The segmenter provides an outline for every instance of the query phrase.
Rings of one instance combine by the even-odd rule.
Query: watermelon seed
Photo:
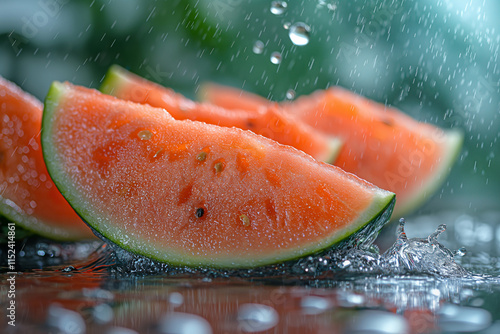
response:
[[[242,222],[244,226],[250,226],[250,221],[249,217],[245,214],[241,214],[239,217],[240,221]]]
[[[224,166],[222,162],[217,162],[214,166],[215,172],[218,173],[222,172],[224,168]]]
[[[142,140],[147,140],[151,139],[152,135],[151,131],[147,130],[142,130],[138,133],[138,137]]]
[[[205,161],[207,157],[207,153],[206,152],[202,152],[198,154],[196,158],[197,160],[201,162]]]
[[[195,216],[198,218],[200,218],[204,215],[205,211],[203,208],[197,208],[195,212]]]

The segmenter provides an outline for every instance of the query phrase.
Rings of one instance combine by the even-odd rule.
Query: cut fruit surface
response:
[[[237,268],[252,267],[289,260],[327,249],[367,225],[389,217],[394,201],[394,195],[336,167],[320,162],[297,150],[242,129],[221,127],[200,122],[174,120],[165,110],[118,99],[92,90],[67,84],[53,83],[46,100],[43,121],[42,142],[48,170],[60,190],[75,209],[99,234],[127,250],[160,261],[177,265]]]
[[[154,107],[164,108],[176,119],[181,120],[188,119],[226,127],[236,127],[246,130],[250,130],[265,137],[278,141],[279,143],[292,146],[309,154],[318,160],[329,163],[333,163],[341,148],[341,140],[335,137],[317,132],[312,128],[300,121],[290,114],[286,114],[277,107],[272,105],[261,108],[255,112],[240,111],[236,112],[208,103],[196,103],[180,94],[133,74],[114,64],[109,70],[104,80],[101,91],[119,98],[142,104],[148,104]]]
[[[393,217],[399,217],[414,210],[420,205],[441,186],[460,152],[463,139],[462,132],[455,130],[443,130],[435,126],[417,121],[397,109],[385,106],[338,87],[328,89],[298,98],[295,102],[281,103],[281,108],[294,115],[306,123],[325,133],[340,137],[345,142],[334,164],[371,182],[380,187],[396,193],[397,200]],[[202,89],[201,97],[207,101],[229,108],[256,111],[265,104],[276,105],[259,96],[233,88],[207,83]]]
[[[42,115],[42,104],[36,99],[23,91],[12,83],[0,77],[0,209],[0,214],[24,228],[49,238],[61,240],[75,240],[95,237],[90,229],[78,216],[57,189],[48,175],[43,158],[40,143],[40,135]]]

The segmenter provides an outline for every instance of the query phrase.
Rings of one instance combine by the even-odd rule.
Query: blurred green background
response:
[[[108,67],[115,62],[151,80],[173,88],[190,97],[195,97],[200,84],[206,81],[214,81],[239,87],[278,101],[286,98],[286,91],[293,90],[297,96],[335,85],[339,85],[385,104],[396,106],[417,119],[447,128],[456,127],[465,132],[464,149],[448,180],[423,211],[451,205],[465,211],[500,206],[500,157],[499,140],[500,70],[498,63],[500,22],[497,18],[500,8],[499,1],[429,0],[401,1],[340,0],[290,1],[282,14],[271,14],[272,1],[215,0],[169,1],[134,0],[0,0],[0,75],[15,82],[42,100],[53,80],[65,80],[92,87],[98,87]],[[293,45],[286,27],[300,21],[310,26],[310,42],[304,46]],[[275,64],[269,60],[273,52],[281,53],[281,63]],[[264,47],[255,53],[254,46],[258,40]]]

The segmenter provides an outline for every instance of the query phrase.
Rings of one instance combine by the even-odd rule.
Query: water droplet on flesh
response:
[[[257,40],[254,44],[252,49],[255,54],[262,54],[265,46],[263,42],[259,40]]]
[[[142,130],[137,133],[138,137],[142,140],[147,140],[151,139],[152,135],[151,131],[147,130]]]
[[[289,30],[289,37],[293,44],[297,45],[298,46],[303,46],[308,44],[309,42],[310,28],[307,24],[300,22],[299,22],[292,25]]]
[[[271,13],[275,15],[280,15],[284,13],[287,7],[287,2],[283,1],[272,1],[270,9]]]
[[[275,309],[269,306],[260,304],[242,304],[238,310],[237,319],[239,323],[239,328],[244,332],[258,332],[268,330],[274,327],[278,322],[279,316]]]
[[[271,55],[270,59],[273,64],[280,64],[282,59],[281,53],[277,52],[273,52]]]
[[[475,332],[484,329],[490,325],[492,320],[490,312],[479,308],[458,306],[451,304],[447,304],[442,307],[438,313],[438,324],[443,331],[450,332]]]
[[[191,334],[195,333],[200,334],[212,334],[212,329],[208,321],[201,317],[197,315],[186,313],[177,312],[173,312],[164,316],[160,322],[159,327],[160,333],[171,334]]]

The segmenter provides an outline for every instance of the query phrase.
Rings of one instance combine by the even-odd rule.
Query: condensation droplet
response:
[[[310,28],[307,24],[300,22],[299,22],[292,25],[289,30],[289,37],[293,44],[297,45],[298,46],[303,46],[309,44]]]
[[[147,130],[142,130],[138,132],[138,137],[142,140],[150,140],[152,136],[152,135],[151,131]]]
[[[273,52],[271,55],[270,59],[273,64],[280,64],[282,59],[281,53],[277,52]]]
[[[252,49],[255,54],[262,54],[264,50],[264,46],[265,46],[263,42],[259,40],[256,40],[254,44]]]
[[[287,2],[283,1],[272,1],[270,9],[271,13],[275,15],[280,15],[284,13],[287,7]]]

